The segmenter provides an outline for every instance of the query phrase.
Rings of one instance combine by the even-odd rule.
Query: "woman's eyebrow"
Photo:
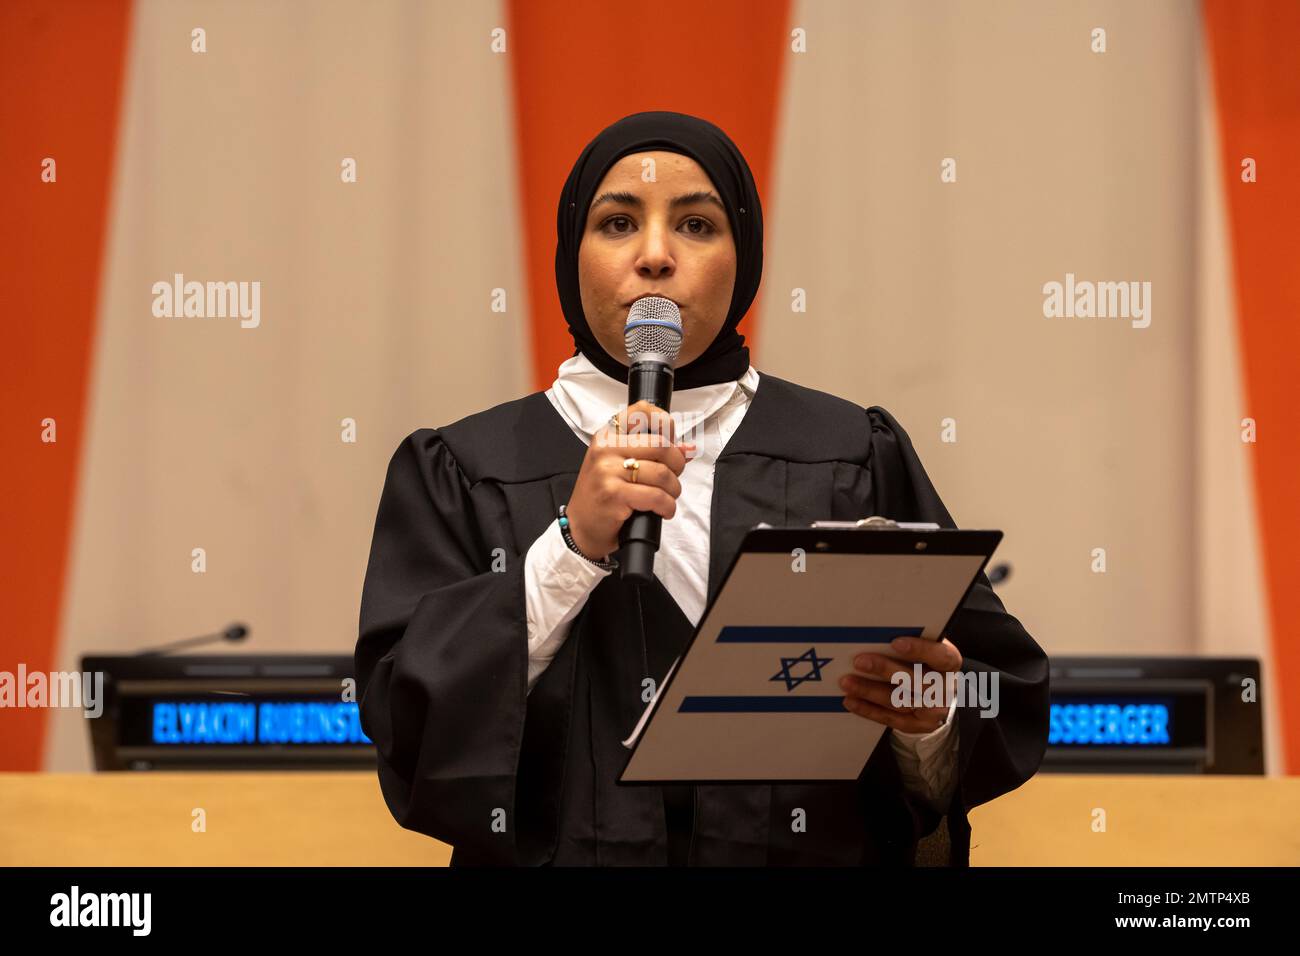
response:
[[[712,192],[705,189],[677,196],[670,200],[669,206],[673,209],[686,205],[702,202],[712,203],[725,212],[725,207],[721,200]],[[605,192],[595,199],[589,208],[593,210],[603,203],[619,203],[633,206],[639,208],[644,208],[644,202],[641,197],[629,192]]]

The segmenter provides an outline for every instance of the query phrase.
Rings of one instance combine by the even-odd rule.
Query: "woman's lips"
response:
[[[684,308],[680,303],[668,296],[657,293],[648,293],[639,296],[627,303],[625,307],[629,308],[641,299],[651,297],[657,297],[666,299],[673,302],[678,308],[680,310]]]

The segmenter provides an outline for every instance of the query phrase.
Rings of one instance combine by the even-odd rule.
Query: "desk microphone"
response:
[[[135,656],[144,657],[161,656],[177,650],[219,641],[240,642],[248,635],[248,626],[238,623],[234,623],[217,633],[178,640],[151,648],[147,648],[136,652]]]

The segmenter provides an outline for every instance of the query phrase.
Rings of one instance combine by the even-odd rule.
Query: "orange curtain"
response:
[[[1203,11],[1221,138],[1221,185],[1225,192],[1247,408],[1258,427],[1257,444],[1244,446],[1252,460],[1266,591],[1271,622],[1274,685],[1261,693],[1275,693],[1285,738],[1282,742],[1286,773],[1300,773],[1300,586],[1300,559],[1295,538],[1300,524],[1300,422],[1294,385],[1300,365],[1300,129],[1300,72],[1295,61],[1300,45],[1300,5],[1292,0],[1204,0]],[[1243,160],[1254,159],[1257,182],[1243,182]]]

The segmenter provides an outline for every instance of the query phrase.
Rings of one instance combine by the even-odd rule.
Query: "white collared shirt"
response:
[[[759,384],[759,372],[752,366],[736,381],[674,391],[670,411],[676,441],[696,442],[698,448],[679,477],[682,488],[673,519],[662,521],[660,549],[656,555],[654,571],[691,623],[697,626],[704,610],[708,584],[711,509],[715,462],[742,419]],[[566,547],[557,521],[552,521],[527,551],[525,570],[529,657],[528,676],[529,692],[557,653],[590,594],[609,571],[598,567]],[[627,404],[627,386],[602,372],[580,353],[563,362],[546,397],[577,436],[586,444]],[[893,730],[889,735],[905,785],[943,813],[952,791],[957,739],[954,701],[945,723],[931,733],[911,734]]]

